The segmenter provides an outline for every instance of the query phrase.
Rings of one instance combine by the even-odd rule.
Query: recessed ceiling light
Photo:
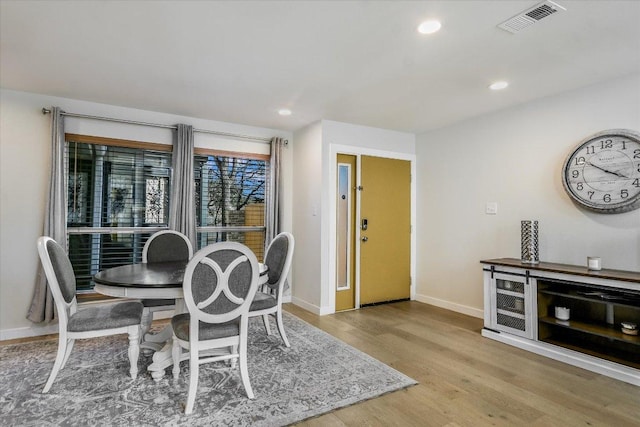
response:
[[[498,81],[493,83],[488,87],[492,90],[500,90],[504,89],[509,86],[508,82],[504,81]]]
[[[429,20],[422,22],[418,27],[418,31],[422,34],[431,34],[436,32],[440,30],[441,28],[441,24],[439,21],[435,20]]]
[[[292,111],[288,109],[280,109],[278,112],[279,115],[284,116],[290,116],[292,113]]]

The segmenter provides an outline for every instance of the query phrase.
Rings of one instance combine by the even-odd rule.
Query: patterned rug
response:
[[[231,370],[222,364],[213,363],[202,365],[194,413],[188,416],[183,413],[188,387],[188,362],[182,362],[180,379],[174,383],[169,367],[164,378],[157,384],[145,370],[151,358],[141,354],[139,364],[141,374],[133,382],[128,375],[127,335],[77,341],[67,365],[59,374],[48,394],[40,394],[53,365],[57,348],[57,339],[0,347],[0,426],[51,426],[55,425],[162,426],[186,425],[203,426],[279,426],[286,425],[415,384],[412,379],[286,312],[284,320],[291,348],[284,347],[272,321],[272,337],[265,334],[261,319],[250,319],[249,353],[248,358],[250,380],[256,397],[253,401],[246,398],[237,367]]]

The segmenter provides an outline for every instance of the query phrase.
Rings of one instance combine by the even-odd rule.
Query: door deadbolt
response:
[[[366,242],[368,241],[368,237],[366,236],[362,236],[361,240],[362,242]]]

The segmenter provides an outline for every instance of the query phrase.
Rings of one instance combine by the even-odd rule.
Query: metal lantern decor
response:
[[[524,220],[521,223],[521,261],[524,263],[535,264],[539,263],[539,258],[538,221]]]

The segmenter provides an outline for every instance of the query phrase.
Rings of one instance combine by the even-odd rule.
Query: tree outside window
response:
[[[198,230],[198,247],[221,241],[236,241],[249,246],[261,258],[263,252],[265,231],[265,203],[267,187],[267,160],[262,160],[223,156],[195,156],[195,170],[196,206]]]

